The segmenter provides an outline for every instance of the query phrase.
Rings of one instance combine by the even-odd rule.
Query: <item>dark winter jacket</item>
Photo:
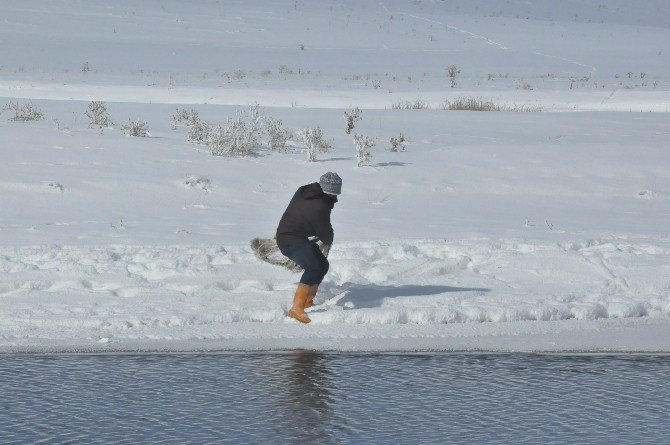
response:
[[[309,242],[308,237],[317,236],[324,244],[332,244],[334,236],[330,218],[332,208],[337,201],[337,197],[323,193],[319,183],[313,183],[300,187],[295,193],[283,215],[279,223],[276,234],[277,243],[283,245]]]

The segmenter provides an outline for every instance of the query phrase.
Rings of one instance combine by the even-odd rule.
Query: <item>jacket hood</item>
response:
[[[323,191],[318,183],[308,184],[300,187],[300,192],[301,196],[305,199],[316,199],[324,195]]]
[[[336,196],[330,195],[324,193],[319,183],[314,183],[305,185],[300,187],[300,193],[303,198],[308,200],[317,199],[323,199],[327,201],[330,205],[331,209],[338,200]]]

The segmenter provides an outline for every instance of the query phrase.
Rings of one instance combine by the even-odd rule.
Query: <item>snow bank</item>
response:
[[[612,320],[637,319],[667,321],[670,311],[666,278],[670,273],[670,247],[666,241],[651,244],[622,240],[599,240],[549,245],[507,240],[493,242],[480,240],[455,242],[428,240],[391,243],[357,243],[338,245],[331,253],[331,271],[310,313],[314,323],[306,327],[284,316],[298,275],[259,262],[246,246],[203,247],[199,246],[135,246],[79,247],[57,246],[0,248],[1,299],[2,303],[0,351],[47,349],[67,350],[86,349],[105,350],[145,348],[274,349],[310,345],[332,349],[457,349],[459,344],[450,341],[475,330],[497,330],[522,335],[525,322],[572,320],[582,329],[621,328]],[[515,349],[545,350],[530,340],[525,346],[515,341]],[[557,335],[552,348],[580,348],[579,344],[563,345]],[[534,323],[534,336],[551,326],[546,323]],[[590,340],[585,339],[581,347],[588,348]],[[509,349],[502,343],[495,349]]]

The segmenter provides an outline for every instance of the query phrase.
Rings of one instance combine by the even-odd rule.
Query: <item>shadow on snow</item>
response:
[[[365,285],[361,285],[346,283],[346,284],[332,288],[330,293],[335,294],[333,298],[328,299],[325,303],[329,305],[336,305],[345,308],[357,308],[355,309],[380,307],[386,298],[409,297],[417,297],[435,295],[446,293],[455,293],[472,292],[479,295],[490,291],[492,289],[484,288],[470,288],[434,285],[414,285],[392,286],[384,286],[371,284]]]

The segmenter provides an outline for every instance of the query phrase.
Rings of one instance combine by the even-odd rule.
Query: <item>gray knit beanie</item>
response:
[[[324,192],[329,194],[338,195],[341,193],[342,181],[338,174],[331,172],[327,172],[320,177],[319,183],[321,187]]]

